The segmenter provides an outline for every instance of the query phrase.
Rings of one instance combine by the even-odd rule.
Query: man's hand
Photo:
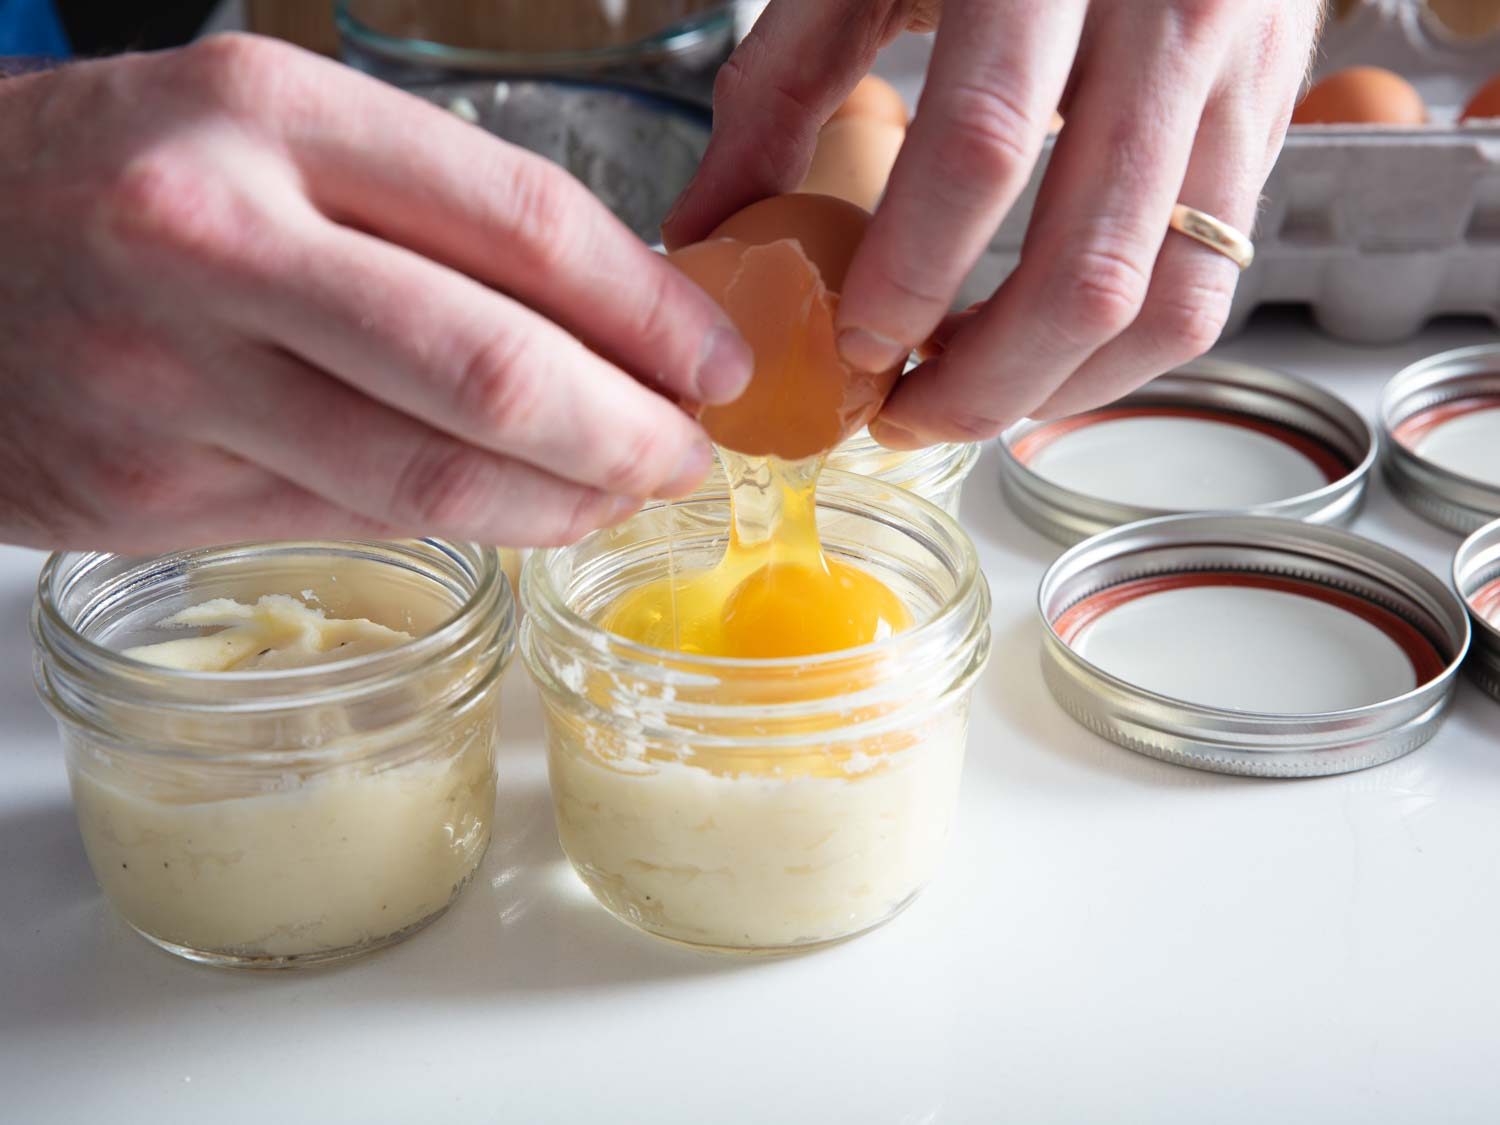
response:
[[[267,40],[229,35],[178,51],[88,63],[0,84],[0,541],[142,552],[194,543],[270,537],[437,534],[511,545],[554,545],[621,518],[645,497],[686,493],[709,471],[712,451],[699,427],[670,400],[727,401],[749,380],[751,357],[722,312],[557,167],[492,138],[436,108],[325,60]]]
[[[1022,415],[1054,416],[1097,406],[1208,349],[1225,323],[1238,273],[1230,260],[1167,230],[1171,209],[1179,201],[1249,232],[1261,189],[1278,152],[1308,60],[1322,4],[1317,0],[774,0],[721,74],[716,90],[714,137],[701,169],[667,225],[669,244],[695,241],[725,216],[761,196],[794,189],[808,167],[818,129],[868,69],[878,48],[906,27],[938,31],[925,91],[873,223],[847,275],[838,316],[841,352],[855,366],[879,370],[926,339],[941,323],[962,281],[1029,180],[1056,107],[1066,117],[1029,228],[1020,265],[988,302],[946,329],[946,350],[900,382],[870,432],[895,448],[991,437]]]

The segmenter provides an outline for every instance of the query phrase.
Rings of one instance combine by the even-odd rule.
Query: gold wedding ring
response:
[[[1179,203],[1174,206],[1169,223],[1171,229],[1191,238],[1230,259],[1241,270],[1248,268],[1253,260],[1255,251],[1251,240],[1235,228],[1211,215]]]

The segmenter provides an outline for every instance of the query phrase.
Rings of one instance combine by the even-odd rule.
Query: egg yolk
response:
[[[605,610],[600,625],[619,636],[660,649],[715,657],[754,659],[807,656],[851,649],[879,641],[912,625],[902,601],[878,579],[854,566],[827,558],[818,542],[815,485],[826,453],[873,416],[896,381],[901,364],[876,374],[852,369],[837,353],[834,324],[839,288],[871,216],[840,198],[797,193],[764,199],[728,218],[707,240],[675,249],[668,259],[724,308],[754,353],[755,369],[748,389],[734,402],[699,409],[698,418],[715,443],[730,484],[731,534],[724,556],[716,566],[693,574],[672,574],[623,594]]]
[[[601,625],[616,634],[653,647],[706,656],[746,659],[806,656],[849,649],[881,640],[911,626],[911,615],[898,597],[881,581],[859,568],[826,557],[818,540],[815,516],[815,487],[822,456],[791,463],[772,457],[751,457],[720,450],[731,484],[732,523],[729,544],[719,564],[705,571],[660,579],[623,594],[606,610]]]

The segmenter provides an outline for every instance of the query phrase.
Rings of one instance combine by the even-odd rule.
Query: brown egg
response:
[[[835,293],[840,290],[859,243],[868,227],[870,216],[868,212],[844,201],[821,195],[791,194],[771,197],[751,204],[724,221],[709,234],[708,239],[730,239],[753,245],[763,245],[783,239],[795,240],[820,273],[823,283]]]
[[[1500,118],[1500,75],[1497,75],[1480,88],[1471,98],[1460,117],[1460,121],[1483,120]]]
[[[1419,125],[1427,121],[1426,107],[1419,93],[1407,80],[1391,71],[1375,67],[1353,67],[1330,74],[1312,87],[1293,111],[1292,124],[1354,124]]]
[[[824,195],[791,194],[762,200],[729,218],[704,241],[675,250],[668,258],[724,308],[755,354],[755,371],[747,391],[732,403],[701,408],[698,418],[714,441],[737,452],[795,460],[826,452],[859,430],[879,409],[903,365],[875,375],[848,368],[838,356],[834,324],[840,287],[869,219],[868,213],[844,201]]]
[[[845,117],[832,122],[821,131],[811,166],[798,191],[836,196],[867,210],[873,210],[883,193],[905,137],[905,127],[882,120],[864,117]]]
[[[851,117],[861,117],[882,121],[905,128],[908,122],[908,115],[905,103],[900,94],[885,80],[874,74],[867,74],[855,87],[845,101],[830,117],[829,122]]]

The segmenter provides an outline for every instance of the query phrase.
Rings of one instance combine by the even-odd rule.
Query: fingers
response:
[[[1149,282],[1186,169],[1202,112],[1218,68],[1222,29],[1190,20],[1177,6],[1131,6],[1128,16],[1115,6],[1087,31],[1067,128],[1060,133],[1017,268],[983,310],[952,338],[941,357],[903,379],[883,412],[876,438],[897,447],[990,437],[1043,402],[1094,353],[1133,324],[1146,299]]]
[[[1240,270],[1225,256],[1173,231],[1162,244],[1143,309],[1129,329],[1095,353],[1042,404],[1030,412],[1036,418],[1051,418],[1075,413],[1108,403],[1163,373],[1208,351],[1227,321]],[[1262,159],[1263,141],[1248,119],[1220,98],[1206,111],[1181,191],[1181,199],[1190,206],[1220,218],[1248,234],[1252,229],[1258,197],[1266,172]]]
[[[37,545],[58,549],[105,549],[127,554],[146,554],[208,544],[305,537],[392,537],[393,528],[344,509],[226,451],[164,432],[142,430],[122,420],[107,437],[90,428],[75,432],[66,424],[55,426],[47,436],[53,452],[52,477],[69,476],[87,498],[87,511],[61,504],[61,518]]]
[[[663,241],[671,250],[702,239],[727,216],[768,195],[794,190],[808,170],[819,130],[873,63],[896,0],[773,0],[715,79],[713,134],[698,171],[663,225]]]
[[[276,343],[360,391],[468,444],[534,465],[552,475],[617,496],[684,496],[699,484],[712,466],[712,449],[700,427],[682,411],[588,349],[545,318],[471,280],[396,246],[309,217],[277,274],[234,310],[248,336]]]
[[[625,517],[638,506],[635,500],[579,486],[521,462],[469,446],[367,398],[291,356],[264,348],[252,348],[224,357],[222,408],[205,427],[216,444],[299,485],[346,513],[343,523],[367,522],[408,535],[435,534],[508,546],[555,546]]]
[[[392,539],[416,534],[356,514],[262,469],[246,465],[244,470],[246,486],[233,503],[219,502],[206,506],[190,517],[179,511],[169,523],[153,527],[134,521],[121,527],[108,546],[122,553],[139,554],[248,541],[299,539]]]
[[[934,50],[927,84],[875,218],[853,261],[842,292],[838,320],[840,350],[847,362],[866,370],[885,370],[927,337],[947,311],[955,292],[1028,182],[1072,65],[1087,5],[1079,0],[1037,4],[1024,0],[948,0]]]
[[[311,198],[330,216],[433,259],[519,299],[565,327],[620,366],[671,393],[704,402],[728,402],[738,396],[752,375],[753,357],[722,311],[622,224],[574,178],[545,159],[499,141],[435,107],[377,82],[343,77],[328,87],[341,104],[288,115],[286,136]],[[350,112],[351,92],[357,94],[361,111]]]

